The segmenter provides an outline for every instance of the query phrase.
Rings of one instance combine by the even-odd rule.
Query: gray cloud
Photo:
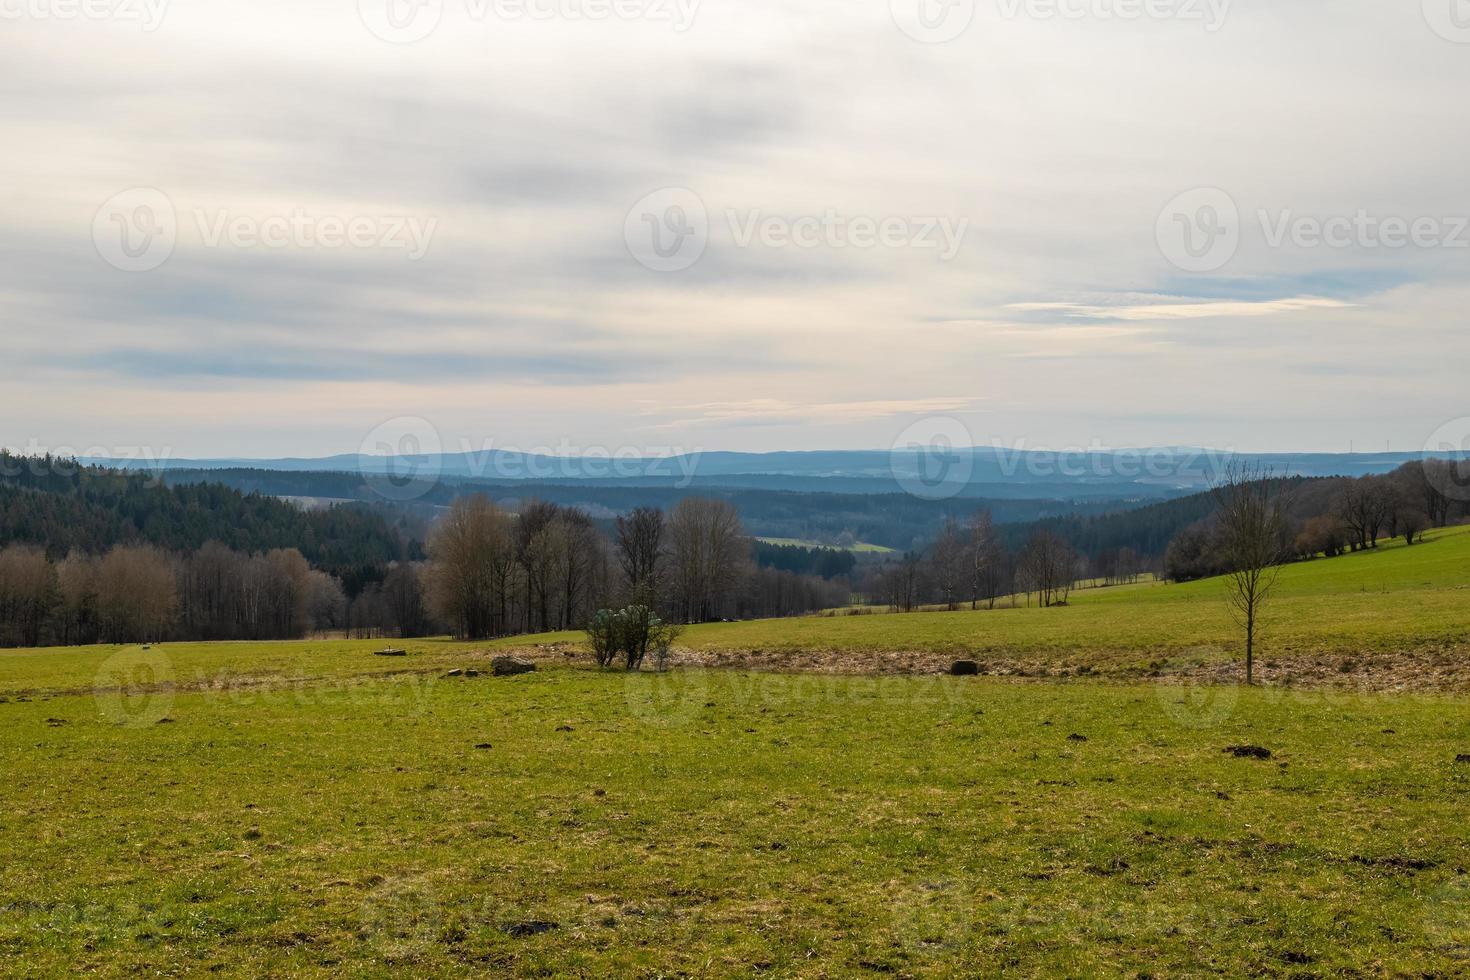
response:
[[[889,423],[821,408],[878,401],[915,404],[937,391],[986,397],[967,416],[980,432],[1072,443],[1212,443],[1253,448],[1336,448],[1350,440],[1405,442],[1461,411],[1465,250],[1271,247],[1257,215],[1443,217],[1465,212],[1462,169],[1470,134],[1451,114],[1470,79],[1470,49],[1434,35],[1415,5],[1236,2],[1216,34],[1182,23],[1012,19],[981,3],[973,29],[945,45],[917,44],[894,27],[885,4],[704,1],[689,32],[644,23],[465,23],[461,17],[415,46],[376,41],[343,3],[222,0],[172,8],[157,33],[83,22],[9,22],[0,74],[9,179],[0,193],[0,320],[8,354],[29,373],[0,394],[0,417],[73,444],[154,433],[190,450],[284,455],[342,450],[387,412],[440,413],[448,429],[514,413],[524,442],[568,434],[607,441],[658,418],[688,420],[674,405],[774,403],[780,411],[696,420],[704,445],[748,449],[886,445]],[[301,209],[319,216],[409,215],[437,222],[430,251],[417,262],[391,250],[209,247],[186,227],[169,262],[150,273],[123,273],[102,262],[90,235],[96,210],[118,190],[163,188],[186,219],[196,210],[255,218]],[[724,223],[726,209],[792,220],[828,212],[876,220],[940,215],[969,222],[961,251],[948,263],[921,249],[739,246]],[[635,262],[622,235],[629,207],[652,189],[689,187],[707,205],[713,228],[702,259],[683,273],[654,273]],[[1241,212],[1241,247],[1217,273],[1194,275],[1171,266],[1153,236],[1161,207],[1194,187],[1224,188]],[[1388,350],[1433,352],[1412,378],[1379,368]],[[76,406],[113,395],[128,390],[127,408],[103,419]],[[1325,417],[1319,405],[1346,378],[1356,396]],[[254,445],[239,418],[253,419],[272,442]]]

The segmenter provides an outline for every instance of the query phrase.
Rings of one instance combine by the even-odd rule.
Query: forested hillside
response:
[[[502,506],[515,511],[526,501],[537,500],[580,509],[601,522],[643,506],[671,510],[683,499],[694,497],[724,500],[738,509],[745,527],[752,535],[836,543],[855,539],[901,550],[917,549],[935,538],[947,518],[962,518],[981,507],[990,511],[997,524],[1023,523],[1052,517],[1111,514],[1149,501],[1138,499],[1050,499],[1039,496],[1029,499],[979,499],[966,496],[933,500],[905,493],[804,492],[716,485],[704,480],[683,488],[621,481],[615,486],[573,481],[512,483],[444,478],[427,487],[415,500],[393,505],[396,512],[425,526],[457,497],[481,492]],[[248,492],[282,496],[384,503],[362,474],[334,472],[279,472],[249,469],[170,470],[162,475],[173,486],[209,480]]]
[[[72,552],[101,553],[118,544],[147,543],[174,552],[195,551],[211,540],[243,553],[263,552],[276,548],[296,548],[315,566],[339,575],[357,568],[417,557],[383,516],[364,506],[346,506],[307,511],[275,498],[205,483],[164,485],[145,474],[126,474],[49,458],[31,459],[0,452],[0,542],[37,545],[57,560]]]

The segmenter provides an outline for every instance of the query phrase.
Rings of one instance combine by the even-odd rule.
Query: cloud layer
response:
[[[882,447],[924,414],[958,417],[981,444],[1022,439],[1033,445],[1210,444],[1248,449],[1415,448],[1447,419],[1470,413],[1463,396],[1467,248],[1455,244],[1470,132],[1455,115],[1470,77],[1470,46],[1437,34],[1416,3],[1236,0],[1215,30],[1181,16],[1121,21],[1106,3],[1062,5],[1078,16],[1044,17],[1045,5],[981,0],[966,28],[944,44],[916,40],[904,0],[876,3],[638,0],[598,19],[598,5],[442,0],[436,29],[410,44],[382,40],[386,0],[204,0],[158,5],[116,0],[110,19],[62,18],[42,0],[6,8],[0,86],[7,139],[0,204],[0,306],[10,378],[0,391],[0,444],[60,448],[149,446],[176,455],[305,455],[354,450],[385,419],[422,416],[457,443],[753,450]],[[627,238],[644,226],[634,204],[667,188],[648,232],[698,226],[699,256],[676,272],[649,269]],[[107,205],[136,187],[166,195],[173,241],[165,262],[143,272],[117,267],[153,215]],[[1294,232],[1363,213],[1374,225],[1436,221],[1437,234],[1394,248],[1353,228],[1345,245]],[[1165,240],[1181,194],[1194,244],[1229,244],[1227,260]],[[420,258],[393,244],[395,221],[433,229]],[[962,227],[953,258],[924,242]],[[358,222],[358,242],[332,245]]]

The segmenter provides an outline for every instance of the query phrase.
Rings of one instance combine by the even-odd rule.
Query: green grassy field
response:
[[[215,690],[11,696],[0,707],[0,759],[9,778],[0,825],[8,856],[0,870],[0,953],[7,975],[177,973],[278,974],[756,975],[1143,974],[1452,975],[1470,969],[1470,880],[1464,872],[1470,775],[1470,709],[1459,700],[1156,685],[1023,684],[992,679],[831,677],[703,671],[628,676],[563,666],[509,679],[402,674],[351,678],[352,665],[328,680]],[[1236,758],[1221,749],[1243,743],[1270,748],[1273,759]]]
[[[355,641],[0,651],[0,762],[8,778],[0,812],[0,961],[5,975],[324,975],[938,976],[1011,974],[1026,976],[1454,976],[1470,974],[1470,761],[1470,704],[1451,694],[1385,694],[1354,688],[1196,684],[1191,674],[1060,681],[691,669],[632,675],[595,671],[566,635],[497,645],[410,640],[407,658],[373,657],[379,642]],[[1216,582],[1085,591],[1068,608],[842,617],[692,628],[686,656],[840,652],[846,666],[900,669],[892,653],[1026,655],[1056,667],[1136,664],[1170,650],[1224,658],[1231,635]],[[1421,544],[1287,568],[1269,636],[1278,651],[1321,651],[1363,662],[1429,648],[1451,657],[1470,617],[1470,532],[1456,528]],[[516,678],[445,678],[513,644],[536,656],[539,670]],[[1222,750],[1245,744],[1270,749],[1270,758],[1238,757]]]
[[[1101,661],[1149,661],[1158,657],[1234,648],[1238,634],[1224,606],[1224,586],[1220,579],[1184,584],[1151,583],[1074,592],[1068,607],[1045,609],[1028,608],[715,624],[690,630],[684,642],[693,648],[756,649],[773,653],[832,649],[853,652],[921,651],[980,656],[1101,654]],[[1432,532],[1424,542],[1410,547],[1397,540],[1370,552],[1288,566],[1281,572],[1278,596],[1267,609],[1264,636],[1267,655],[1374,653],[1401,648],[1470,643],[1470,527]]]

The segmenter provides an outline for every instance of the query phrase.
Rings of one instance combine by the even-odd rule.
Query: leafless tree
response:
[[[995,596],[994,583],[1000,558],[998,541],[995,531],[991,512],[987,509],[976,510],[965,525],[968,536],[967,549],[969,568],[969,587],[971,594],[971,609],[977,609],[980,598],[988,598],[993,607]]]
[[[1018,560],[1018,573],[1027,592],[1036,592],[1040,606],[1045,607],[1065,603],[1076,578],[1077,554],[1068,543],[1054,532],[1043,529],[1035,532],[1028,541]]]
[[[311,570],[309,582],[309,606],[311,629],[319,631],[333,631],[346,629],[348,625],[347,613],[348,605],[345,593],[341,583],[336,577],[319,570]],[[422,608],[422,597],[420,593],[419,600]]]
[[[745,535],[738,513],[727,501],[691,497],[683,499],[674,509],[669,519],[670,559],[675,597],[681,617],[689,623],[716,619],[748,564],[749,540]]]
[[[1233,616],[1245,632],[1246,684],[1253,684],[1253,666],[1257,635],[1263,609],[1274,591],[1280,567],[1285,556],[1286,500],[1282,483],[1263,467],[1247,462],[1231,462],[1213,491],[1217,507],[1216,518],[1219,543],[1227,569],[1226,578],[1228,600]]]
[[[968,539],[956,520],[951,516],[946,522],[931,551],[930,562],[934,586],[941,600],[949,610],[954,610],[966,585],[970,581],[974,566],[968,550]]]
[[[0,551],[0,645],[39,646],[48,620],[61,599],[55,570],[41,549],[29,546],[12,544]]]
[[[1345,482],[1338,503],[1338,513],[1352,540],[1352,550],[1356,551],[1375,547],[1384,527],[1388,523],[1394,508],[1393,495],[1386,480],[1375,476],[1368,476]]]
[[[380,586],[382,617],[382,625],[401,638],[423,636],[430,632],[430,624],[423,570],[420,565],[407,562],[397,562],[389,569]]]
[[[619,515],[616,520],[616,536],[615,545],[618,563],[630,594],[645,593],[656,598],[660,592],[663,569],[666,524],[663,512],[657,508],[641,507],[626,515]]]
[[[87,555],[73,553],[60,563],[57,570],[62,602],[61,608],[63,624],[60,639],[64,644],[86,644],[98,642],[100,634],[100,623],[98,611],[99,569],[97,560]]]
[[[494,634],[498,601],[496,570],[499,556],[513,548],[510,518],[482,494],[457,498],[431,533],[429,542],[431,595],[433,602],[446,621],[455,625],[459,635],[478,640]]]
[[[1396,524],[1397,531],[1404,537],[1406,544],[1412,545],[1422,537],[1424,530],[1429,526],[1429,518],[1423,511],[1416,507],[1410,506],[1402,509],[1397,513]]]
[[[570,629],[584,622],[593,605],[592,596],[595,574],[601,555],[603,544],[590,517],[583,510],[567,509],[562,511],[555,523],[559,536],[559,578],[561,594],[561,629]]]
[[[890,608],[899,612],[911,612],[919,604],[924,585],[923,566],[915,555],[908,554],[900,561],[892,563],[885,570],[881,580],[883,591],[888,597]]]
[[[168,555],[149,545],[115,547],[102,559],[98,571],[98,612],[104,640],[117,643],[161,641],[166,638],[175,623],[179,605],[174,564]]]
[[[1408,464],[1413,485],[1419,494],[1424,512],[1434,527],[1444,527],[1448,523],[1451,503],[1450,491],[1463,491],[1470,483],[1464,478],[1470,474],[1470,465],[1457,461],[1432,458],[1419,463]]]
[[[561,510],[556,504],[532,499],[519,510],[514,525],[515,556],[520,567],[520,581],[523,588],[524,631],[529,633],[551,628],[552,623],[552,607],[560,593],[559,570],[565,544],[564,529],[557,525]]]

